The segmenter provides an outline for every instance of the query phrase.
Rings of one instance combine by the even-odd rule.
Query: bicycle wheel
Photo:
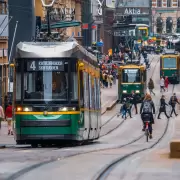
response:
[[[149,134],[149,132],[147,128],[145,131],[146,139],[147,143],[148,142]]]

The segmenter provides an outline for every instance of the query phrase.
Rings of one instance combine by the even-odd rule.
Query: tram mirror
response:
[[[79,68],[83,69],[82,68],[84,67],[84,63],[79,63]]]

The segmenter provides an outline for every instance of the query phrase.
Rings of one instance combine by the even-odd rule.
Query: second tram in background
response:
[[[166,77],[167,76],[170,82],[170,83],[175,84],[179,83],[180,79],[180,57],[178,53],[179,52],[177,52],[173,49],[165,49],[163,53],[160,58],[160,76]]]
[[[121,102],[122,102],[125,97],[127,97],[131,96],[133,91],[136,93],[139,102],[141,102],[145,95],[146,91],[146,67],[143,65],[130,64],[128,65],[120,66],[118,72],[119,75],[118,80],[118,97]]]

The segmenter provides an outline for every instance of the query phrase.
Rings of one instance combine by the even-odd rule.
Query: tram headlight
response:
[[[23,111],[27,112],[31,112],[32,111],[32,107],[23,107]]]
[[[60,106],[59,111],[75,111],[76,109],[76,107],[61,107]]]
[[[123,93],[127,93],[127,90],[123,90]]]
[[[138,90],[134,91],[137,93],[140,93],[140,91]]]

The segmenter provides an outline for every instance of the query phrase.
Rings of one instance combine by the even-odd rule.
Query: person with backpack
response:
[[[169,117],[166,112],[166,106],[168,106],[168,105],[165,101],[165,97],[163,94],[160,100],[160,107],[158,117],[158,119],[162,119],[160,117],[160,115],[163,111],[168,119],[169,119]]]
[[[170,99],[169,104],[172,108],[170,115],[171,118],[174,111],[175,116],[177,116],[178,115],[175,110],[176,105],[177,103],[180,104],[178,101],[177,96],[176,98],[176,93],[174,93],[172,97]]]
[[[145,115],[149,115],[149,122],[150,120],[149,127],[150,139],[152,139],[152,124],[154,124],[154,121],[153,114],[155,114],[155,107],[150,94],[146,94],[146,96],[144,100],[141,105],[140,110],[141,118],[143,122],[143,129],[141,130],[145,131],[145,127],[146,125],[144,121],[145,121]]]

